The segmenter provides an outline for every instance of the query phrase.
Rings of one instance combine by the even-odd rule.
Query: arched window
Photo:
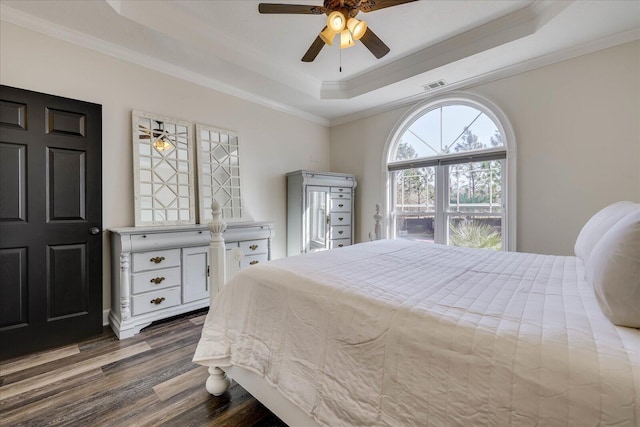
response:
[[[387,211],[390,215],[389,230],[390,237],[440,243],[459,246],[515,250],[515,142],[511,128],[503,113],[487,100],[468,94],[453,94],[418,106],[409,112],[398,124],[388,140],[385,167],[388,179]]]

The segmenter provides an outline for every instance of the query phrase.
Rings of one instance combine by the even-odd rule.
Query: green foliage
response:
[[[501,249],[501,235],[492,229],[490,225],[479,223],[472,221],[462,221],[452,228],[452,233],[450,237],[450,244],[456,246],[476,248],[499,250]]]

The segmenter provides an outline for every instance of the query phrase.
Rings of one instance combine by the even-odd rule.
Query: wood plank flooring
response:
[[[191,362],[200,334],[206,312],[198,312],[150,326],[134,337],[120,341],[107,326],[99,337],[72,345],[0,363],[0,426],[209,426],[232,427],[285,427],[287,426],[236,383],[223,395],[217,398],[207,393],[204,386],[207,376],[207,368]]]

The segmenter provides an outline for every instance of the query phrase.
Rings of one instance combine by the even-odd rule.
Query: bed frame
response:
[[[280,393],[274,393],[274,387],[266,379],[251,371],[235,366],[222,368],[218,367],[208,367],[209,376],[206,382],[206,390],[215,397],[224,394],[231,384],[231,378],[239,384],[283,421],[292,426],[320,426],[317,422]],[[212,204],[212,220],[208,225],[211,235],[211,240],[209,248],[210,266],[213,273],[210,277],[210,305],[212,305],[214,297],[226,282],[226,252],[223,234],[226,229],[226,224],[222,218],[220,205],[215,199]],[[373,216],[375,221],[375,230],[368,235],[371,240],[380,240],[382,233],[381,221],[384,216],[380,213],[381,205],[376,203],[376,212]]]

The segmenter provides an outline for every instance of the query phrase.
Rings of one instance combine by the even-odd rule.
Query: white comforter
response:
[[[210,311],[193,361],[219,367],[235,365],[257,372],[321,424],[364,426],[640,426],[640,330],[614,326],[601,313],[591,287],[584,280],[583,264],[578,258],[518,253],[494,252],[401,241],[382,241],[278,260],[242,271],[222,289]]]

